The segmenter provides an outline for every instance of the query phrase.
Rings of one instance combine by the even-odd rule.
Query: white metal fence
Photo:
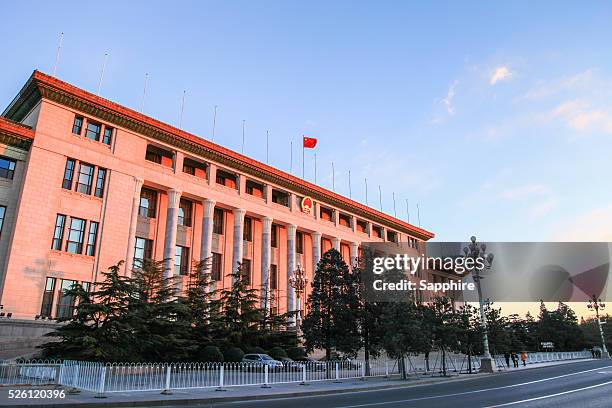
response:
[[[273,384],[294,383],[308,383],[318,381],[338,381],[358,378],[392,376],[400,374],[400,364],[399,360],[383,359],[372,359],[368,364],[363,360],[318,361],[284,363],[281,368],[254,363],[108,363],[73,361],[46,361],[37,360],[22,362],[0,362],[0,385],[37,385],[58,384],[98,393],[154,391],[203,388],[220,389],[227,387],[257,385],[265,387]],[[442,372],[442,362],[441,353],[431,353],[427,360],[422,356],[405,357],[403,364],[407,375],[436,375]],[[571,352],[528,353],[526,364],[590,358],[592,354],[588,351]],[[447,373],[464,373],[468,371],[467,356],[447,354],[444,364]],[[495,360],[499,371],[505,368],[504,355],[496,355]],[[471,368],[476,373],[480,367],[479,357],[473,355]]]

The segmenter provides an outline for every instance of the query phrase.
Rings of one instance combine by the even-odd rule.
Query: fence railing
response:
[[[116,392],[161,391],[202,388],[221,389],[228,387],[254,385],[267,386],[286,383],[307,383],[319,381],[338,381],[357,378],[393,376],[401,374],[401,361],[390,359],[373,359],[368,362],[360,360],[285,362],[281,366],[274,362],[268,365],[253,363],[110,363],[73,361],[69,360],[61,361],[36,360],[21,362],[0,362],[0,385],[38,385],[59,384],[101,394]],[[404,357],[403,366],[408,376],[441,374],[444,365],[446,373],[467,373],[469,364],[467,356],[448,353],[442,363],[441,353],[431,353],[428,360],[421,356]],[[526,365],[555,361],[591,358],[591,352],[572,352],[527,353]],[[505,368],[504,355],[495,355],[498,371]],[[472,356],[471,370],[478,372],[480,365],[479,357]]]

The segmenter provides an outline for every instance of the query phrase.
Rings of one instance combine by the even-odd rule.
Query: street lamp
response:
[[[463,248],[464,256],[467,259],[471,259],[474,261],[470,264],[475,265],[468,272],[473,272],[473,276],[472,276],[477,288],[479,303],[480,318],[483,331],[483,345],[484,355],[481,361],[481,367],[479,371],[493,373],[493,367],[492,360],[489,348],[487,322],[484,308],[485,302],[482,295],[481,282],[482,277],[480,273],[482,269],[489,269],[491,268],[494,256],[492,253],[486,253],[486,244],[478,244],[475,236],[471,236],[471,242],[468,246]],[[484,266],[484,268],[475,267],[477,259],[481,259]]]
[[[305,274],[304,270],[298,265],[297,269],[294,271],[293,275],[289,277],[289,282],[290,286],[294,289],[296,296],[297,304],[297,308],[296,329],[299,335],[302,317],[301,314],[301,294],[304,293],[306,286],[309,282],[308,278]]]
[[[608,353],[605,340],[603,331],[602,326],[599,315],[599,310],[605,308],[605,304],[599,299],[595,295],[591,295],[593,296],[589,300],[589,304],[586,306],[591,310],[595,310],[598,327],[602,344],[602,357],[608,358],[610,353]]]

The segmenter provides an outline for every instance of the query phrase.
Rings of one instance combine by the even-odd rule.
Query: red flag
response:
[[[303,139],[303,147],[306,148],[315,148],[317,144],[317,139],[304,136]]]

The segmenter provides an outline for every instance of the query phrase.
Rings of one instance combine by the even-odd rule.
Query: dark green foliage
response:
[[[300,360],[306,357],[306,352],[304,348],[300,347],[292,347],[287,350],[287,356],[292,359],[295,360]]]
[[[246,352],[249,354],[266,354],[266,352],[263,348],[259,347],[249,347]]]
[[[273,358],[277,360],[288,357],[286,352],[285,351],[285,350],[280,347],[273,347],[273,348],[269,350],[267,354],[271,356]]]
[[[227,362],[239,362],[243,359],[244,354],[243,350],[237,347],[230,347],[225,351],[224,356],[224,361]]]
[[[201,361],[210,362],[223,362],[224,358],[223,354],[218,347],[209,345],[202,348],[200,355],[201,355]]]

